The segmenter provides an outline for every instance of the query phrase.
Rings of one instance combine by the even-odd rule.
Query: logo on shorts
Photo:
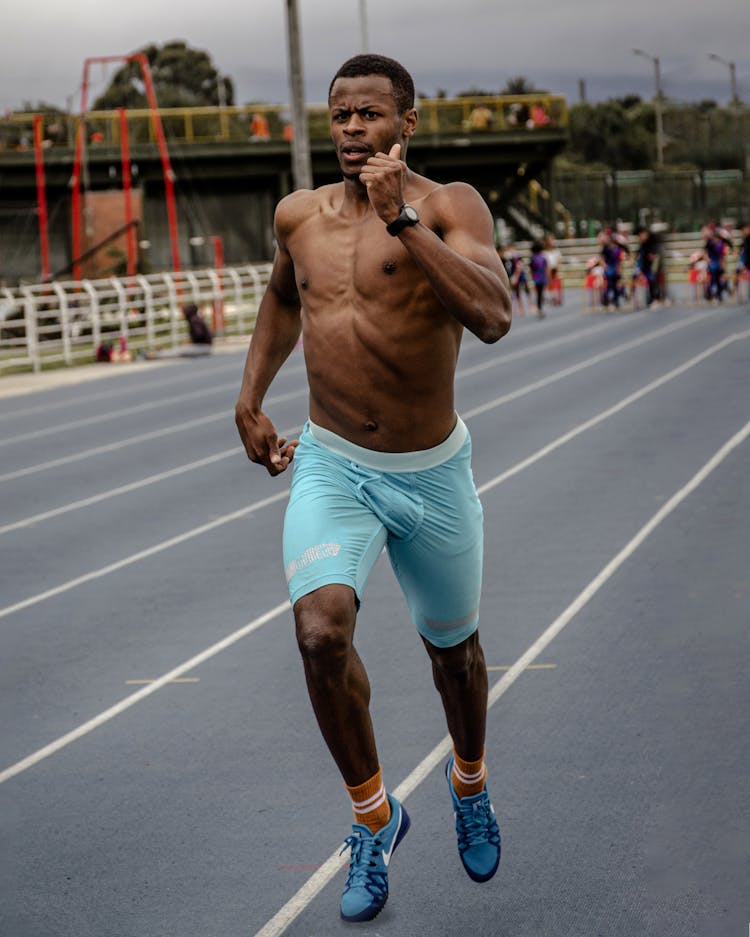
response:
[[[291,560],[285,570],[287,582],[289,582],[297,572],[320,560],[337,556],[341,549],[341,545],[337,543],[322,543],[317,545],[307,548],[300,557]]]

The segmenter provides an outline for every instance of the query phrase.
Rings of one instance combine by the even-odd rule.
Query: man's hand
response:
[[[360,172],[359,180],[365,185],[371,205],[380,218],[386,223],[390,223],[397,217],[404,202],[403,191],[403,183],[406,171],[406,164],[400,160],[401,145],[397,143],[393,145],[387,155],[380,152],[368,159]]]
[[[235,421],[248,457],[252,461],[265,466],[270,475],[275,476],[285,471],[293,459],[298,440],[287,441],[286,437],[278,438],[273,423],[260,411],[253,412],[239,400],[235,412]]]

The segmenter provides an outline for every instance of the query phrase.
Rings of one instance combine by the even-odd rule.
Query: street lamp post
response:
[[[660,66],[660,62],[659,58],[651,55],[640,49],[632,49],[633,54],[643,57],[651,61],[654,65],[655,81],[655,88],[656,94],[654,102],[656,125],[656,136],[657,164],[662,168],[664,163],[664,142],[663,119],[663,98],[661,85]]]
[[[305,188],[310,190],[313,186],[309,140],[306,109],[305,109],[299,20],[297,0],[286,0],[286,9],[290,91],[292,102],[293,125],[292,154],[294,185],[296,189]]]
[[[731,104],[737,106],[740,102],[737,88],[736,73],[736,67],[734,62],[729,61],[714,53],[708,53],[708,58],[723,64],[729,68],[730,77],[731,99]]]
[[[360,44],[362,53],[368,53],[369,51],[368,29],[366,7],[366,0],[359,0],[360,26]]]

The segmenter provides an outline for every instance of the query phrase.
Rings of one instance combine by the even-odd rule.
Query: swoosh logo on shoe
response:
[[[383,849],[383,860],[386,867],[389,865],[390,859],[394,850],[402,820],[402,812],[399,805],[398,823],[396,827],[396,831],[393,837],[390,847],[387,852]]]

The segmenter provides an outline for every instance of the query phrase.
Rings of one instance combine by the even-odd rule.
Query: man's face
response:
[[[402,143],[404,138],[412,135],[416,126],[416,111],[412,109],[402,116],[398,112],[390,79],[380,74],[353,78],[338,78],[332,87],[329,102],[331,134],[343,174],[347,177],[357,177],[367,160],[378,152],[388,153],[394,143]]]

